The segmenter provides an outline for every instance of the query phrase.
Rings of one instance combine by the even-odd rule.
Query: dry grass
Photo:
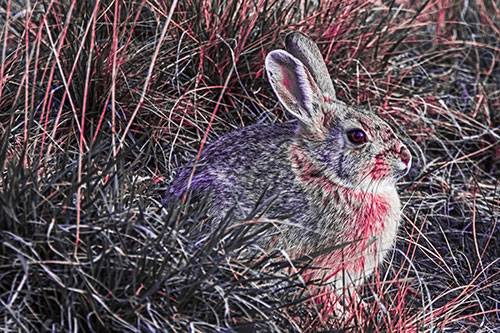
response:
[[[305,1],[267,0],[191,1],[138,1],[0,0],[0,241],[0,324],[5,331],[71,330],[190,331],[300,331],[335,330],[368,331],[496,331],[500,326],[500,22],[500,6],[494,1],[383,1],[351,0]],[[263,64],[267,52],[281,46],[286,31],[301,30],[317,40],[326,59],[340,99],[348,103],[369,106],[387,119],[412,148],[416,166],[400,185],[405,214],[396,249],[391,252],[390,262],[365,283],[344,314],[312,301],[299,274],[284,274],[289,263],[281,253],[264,253],[259,257],[247,257],[247,250],[265,230],[244,225],[207,234],[199,226],[205,219],[203,201],[182,212],[176,207],[161,208],[161,197],[179,166],[195,155],[204,143],[241,126],[259,122],[280,122],[289,118],[279,106],[265,78]],[[248,219],[259,219],[257,210]],[[306,266],[293,262],[298,271]]]

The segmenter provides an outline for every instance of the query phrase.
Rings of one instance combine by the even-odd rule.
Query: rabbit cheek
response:
[[[390,173],[390,168],[388,164],[386,163],[385,159],[378,156],[377,156],[373,165],[369,172],[371,178],[374,180],[378,181],[386,178],[389,177]]]

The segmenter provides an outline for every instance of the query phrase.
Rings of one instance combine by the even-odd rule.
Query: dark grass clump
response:
[[[97,331],[210,331],[223,329],[276,331],[281,329],[298,330],[301,324],[299,314],[305,309],[294,304],[306,304],[306,286],[300,276],[301,263],[295,263],[296,274],[284,274],[283,267],[290,267],[279,252],[264,252],[255,245],[271,224],[247,223],[230,227],[231,215],[214,230],[202,227],[208,223],[203,200],[194,204],[178,202],[163,208],[149,196],[159,190],[151,180],[140,180],[134,176],[135,162],[124,168],[124,157],[132,152],[124,152],[108,163],[97,156],[106,152],[102,147],[86,158],[94,162],[83,170],[85,188],[78,194],[76,157],[68,153],[54,156],[54,171],[44,171],[42,178],[36,170],[24,168],[21,160],[12,159],[5,168],[1,201],[2,215],[0,219],[2,246],[0,252],[2,275],[0,282],[2,309],[0,315],[4,329],[63,331],[70,330]],[[247,221],[259,221],[259,214],[269,203],[264,203],[248,216]],[[80,195],[81,200],[79,217],[73,201]],[[101,173],[110,174],[106,183]]]
[[[359,331],[496,331],[500,326],[500,111],[500,10],[496,1],[369,1],[365,0],[293,1],[110,1],[44,1],[0,0],[0,246],[0,326],[6,330],[165,331],[312,331],[332,329]],[[404,205],[404,223],[389,264],[367,280],[341,314],[333,305],[310,300],[313,281],[305,283],[300,273],[308,264],[278,251],[264,251],[255,245],[272,225],[259,218],[267,203],[263,202],[246,221],[232,221],[231,216],[214,231],[204,209],[207,198],[195,198],[163,208],[160,201],[177,169],[208,142],[234,129],[257,122],[279,122],[290,118],[279,106],[265,77],[263,62],[268,51],[282,47],[284,34],[297,29],[315,38],[325,56],[340,99],[350,104],[371,107],[389,122],[412,149],[416,166],[400,186]]]

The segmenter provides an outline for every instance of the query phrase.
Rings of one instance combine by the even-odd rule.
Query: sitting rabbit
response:
[[[269,53],[265,61],[265,66],[270,83],[280,102],[299,122],[252,125],[225,135],[207,147],[196,162],[187,165],[172,183],[166,198],[180,197],[188,188],[194,193],[210,195],[209,214],[219,221],[235,206],[234,220],[242,219],[255,205],[261,195],[276,196],[274,203],[265,213],[265,218],[275,222],[282,217],[274,236],[266,238],[266,245],[285,250],[291,254],[303,256],[339,244],[346,245],[316,258],[315,263],[327,268],[323,277],[337,287],[342,287],[341,272],[345,273],[349,284],[357,284],[373,272],[395,240],[400,218],[400,202],[395,185],[397,180],[408,172],[411,164],[411,155],[389,126],[371,111],[349,106],[336,99],[334,87],[319,49],[313,41],[301,33],[290,33],[286,39],[286,50],[275,50]]]

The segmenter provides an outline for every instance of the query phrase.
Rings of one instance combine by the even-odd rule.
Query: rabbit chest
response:
[[[321,256],[315,260],[315,264],[327,268],[326,279],[334,278],[340,271],[347,271],[352,278],[370,275],[391,247],[395,239],[400,219],[400,201],[394,185],[380,186],[370,192],[337,184],[331,180],[305,156],[300,147],[294,146],[289,150],[297,181],[306,189],[317,212],[317,225],[318,237],[314,241],[316,249],[326,248],[337,245],[342,246],[342,248]],[[308,249],[304,248],[304,252],[310,252],[315,249]]]

